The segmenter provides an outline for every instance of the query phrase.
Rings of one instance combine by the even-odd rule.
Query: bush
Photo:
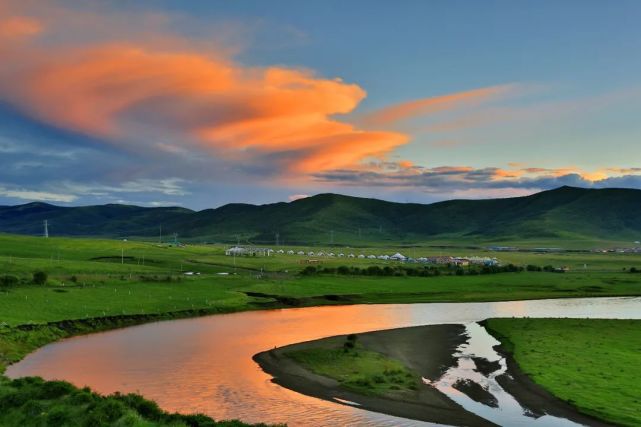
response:
[[[71,424],[71,419],[69,414],[65,407],[61,406],[56,406],[51,409],[47,415],[46,420],[46,426],[56,427],[61,426],[59,427],[67,426]]]
[[[71,384],[63,381],[46,381],[42,386],[39,391],[39,399],[56,399],[72,393],[76,390]]]
[[[342,275],[346,275],[350,274],[350,270],[349,267],[342,265],[337,268],[337,273]]]
[[[307,266],[301,271],[301,275],[313,275],[317,273],[317,271],[316,267],[312,266]]]
[[[15,276],[11,275],[2,275],[4,276],[0,276],[0,287],[6,288],[15,286],[19,283],[19,279]]]
[[[47,273],[43,271],[37,271],[33,273],[33,283],[38,285],[42,285],[46,284],[48,277]]]

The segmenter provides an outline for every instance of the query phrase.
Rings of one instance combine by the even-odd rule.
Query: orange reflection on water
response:
[[[218,419],[238,418],[248,422],[286,423],[290,425],[417,425],[417,422],[382,415],[301,395],[274,384],[252,359],[254,354],[279,346],[336,335],[407,326],[449,323],[469,323],[492,317],[528,316],[533,317],[600,317],[641,318],[641,298],[599,298],[486,303],[451,303],[339,306],[248,312],[154,323],[64,340],[44,347],[7,369],[7,375],[12,378],[37,374],[47,379],[64,379],[80,386],[88,385],[101,393],[124,392],[138,392],[155,401],[166,410],[188,413],[201,412]]]
[[[208,413],[218,419],[241,418],[250,421],[266,421],[259,414],[274,413],[309,417],[321,407],[331,410],[354,412],[352,409],[298,394],[275,385],[251,358],[254,354],[275,347],[334,335],[389,328],[408,323],[409,315],[407,310],[372,310],[377,306],[349,306],[345,307],[324,307],[312,309],[294,309],[244,313],[157,323],[69,339],[48,346],[12,369],[11,376],[39,375],[49,379],[67,379],[80,386],[88,385],[100,393],[127,392],[138,392],[156,401],[165,409],[171,411]]]

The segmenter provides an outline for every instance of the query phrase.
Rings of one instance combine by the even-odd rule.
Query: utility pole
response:
[[[48,226],[48,220],[44,220],[44,238],[48,238],[49,237]]]
[[[275,235],[275,241],[277,248],[279,245],[279,232],[276,232]]]
[[[159,243],[162,244],[162,224],[160,224],[159,229]]]
[[[177,246],[177,233],[174,233],[174,246]]]

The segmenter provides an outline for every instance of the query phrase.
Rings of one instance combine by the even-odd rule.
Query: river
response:
[[[379,414],[306,396],[275,385],[251,358],[255,354],[274,347],[341,334],[411,326],[451,323],[467,325],[478,355],[490,348],[492,339],[483,331],[475,332],[474,322],[493,317],[553,317],[641,319],[641,298],[591,298],[475,303],[441,303],[332,306],[247,312],[159,322],[70,338],[44,346],[7,369],[6,375],[12,378],[37,375],[47,379],[67,380],[79,386],[89,386],[100,393],[137,392],[155,401],[166,410],[188,413],[201,412],[218,419],[236,418],[248,422],[285,423],[292,425],[365,425],[388,426],[429,424]],[[461,402],[467,409],[478,413],[474,403]],[[484,414],[500,422],[502,416],[493,412]],[[513,401],[510,405],[505,411],[513,411]]]

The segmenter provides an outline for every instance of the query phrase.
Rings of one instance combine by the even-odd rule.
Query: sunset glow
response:
[[[256,201],[286,200],[289,194],[348,191],[356,195],[370,195],[380,185],[385,193],[378,196],[394,200],[398,191],[416,201],[429,202],[449,194],[516,195],[562,185],[641,187],[639,164],[622,153],[638,140],[639,126],[626,118],[641,107],[641,91],[632,81],[617,87],[578,88],[578,83],[533,77],[515,69],[477,75],[471,70],[463,70],[442,85],[406,78],[390,64],[385,67],[390,77],[378,80],[351,67],[312,61],[306,53],[324,45],[321,36],[307,37],[305,24],[296,25],[294,10],[287,43],[255,39],[264,28],[241,24],[252,20],[252,12],[233,8],[204,28],[193,10],[160,10],[150,3],[125,12],[100,5],[72,9],[66,2],[21,2],[4,0],[0,4],[0,54],[5,65],[0,71],[0,116],[7,124],[0,134],[0,150],[7,165],[0,179],[0,198],[15,202],[35,199],[34,194],[44,195],[43,199],[61,202],[104,202],[122,200],[144,204],[166,202],[206,207],[230,201],[228,193],[213,198],[203,195],[200,188],[229,185],[249,192]],[[94,189],[130,186],[139,180],[171,179],[181,183],[183,198],[162,192],[115,194]],[[66,167],[75,167],[75,176],[61,182],[50,167],[28,174],[26,169],[45,162],[47,152],[68,153]],[[398,68],[444,60],[420,54]],[[375,49],[353,53],[362,59],[375,57]],[[272,35],[278,32],[269,17],[263,21]],[[586,139],[582,127],[596,127],[592,137]],[[77,165],[97,163],[102,166],[91,171]],[[607,118],[614,113],[621,117],[615,127]],[[397,88],[399,93],[386,97],[386,86]],[[292,50],[291,60],[276,59]],[[515,47],[503,54],[521,55]],[[399,43],[408,43],[400,36],[391,36]],[[571,153],[586,153],[577,160]],[[117,163],[119,174],[111,172]]]

